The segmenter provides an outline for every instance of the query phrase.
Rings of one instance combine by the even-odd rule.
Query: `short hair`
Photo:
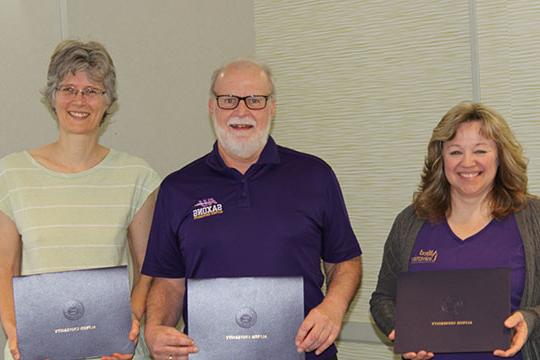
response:
[[[210,96],[215,95],[214,88],[216,82],[219,75],[225,71],[227,67],[234,66],[254,66],[258,67],[263,71],[267,78],[270,86],[271,91],[269,95],[275,96],[275,89],[272,72],[269,66],[265,64],[255,60],[247,58],[238,58],[223,65],[217,69],[213,72],[211,77]]]
[[[463,123],[475,121],[480,121],[480,131],[483,136],[494,141],[497,147],[498,167],[491,192],[490,203],[492,214],[495,218],[500,219],[523,208],[530,196],[527,189],[527,160],[523,154],[523,150],[504,118],[492,109],[480,103],[468,102],[462,102],[450,109],[443,117],[434,129],[428,145],[421,181],[417,191],[414,195],[413,203],[417,216],[433,222],[443,220],[451,208],[450,185],[444,173],[443,150],[443,144],[455,137],[458,127]]]
[[[116,82],[116,74],[114,64],[109,54],[103,45],[95,41],[85,42],[74,40],[64,40],[55,49],[50,60],[47,77],[47,85],[43,92],[44,103],[54,112],[54,105],[56,90],[65,76],[70,73],[74,75],[80,71],[84,71],[90,79],[96,82],[102,83],[106,92],[105,96],[109,99],[109,106],[102,121],[110,114],[112,105],[117,101]]]

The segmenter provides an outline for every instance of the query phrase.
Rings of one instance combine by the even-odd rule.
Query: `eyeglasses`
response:
[[[215,95],[219,109],[232,110],[237,108],[241,100],[243,100],[247,108],[253,110],[260,110],[265,108],[267,104],[268,98],[273,95],[251,95],[242,97],[233,95]]]
[[[92,87],[86,87],[82,89],[78,89],[72,86],[67,85],[65,86],[60,86],[55,89],[62,97],[69,98],[74,98],[78,96],[79,92],[88,99],[94,99],[107,93],[105,92],[107,91]]]

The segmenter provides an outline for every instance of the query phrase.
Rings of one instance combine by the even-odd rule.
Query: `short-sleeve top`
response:
[[[22,239],[22,275],[58,271],[123,265],[127,264],[127,230],[134,216],[151,193],[156,190],[160,182],[160,176],[142,159],[111,149],[107,156],[96,167],[77,173],[61,173],[53,171],[41,165],[26,151],[13,153],[0,159],[0,210],[14,221]]]
[[[226,166],[215,144],[212,152],[167,177],[160,188],[145,260],[142,272],[151,276],[174,278],[200,278],[256,276],[302,276],[304,280],[304,302],[306,314],[323,300],[321,288],[324,279],[319,262],[339,263],[361,255],[361,249],[351,226],[339,184],[331,167],[319,158],[277,145],[270,136],[257,162],[244,174]],[[306,354],[306,359],[327,359],[336,353],[336,347],[332,346],[317,358],[313,353]],[[185,323],[187,314],[184,310]]]

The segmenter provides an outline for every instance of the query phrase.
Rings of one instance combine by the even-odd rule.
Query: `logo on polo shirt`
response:
[[[193,215],[193,219],[196,220],[210,216],[221,214],[223,213],[223,208],[222,204],[218,203],[214,198],[210,198],[206,199],[202,199],[197,202],[194,206]]]
[[[431,249],[428,250],[420,249],[416,255],[412,256],[411,260],[411,264],[418,264],[433,263],[437,262],[438,254],[437,250]]]

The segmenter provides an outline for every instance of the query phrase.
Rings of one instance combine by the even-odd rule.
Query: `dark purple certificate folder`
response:
[[[509,347],[510,333],[504,326],[504,321],[510,314],[510,269],[486,269],[410,272],[399,274],[396,299],[396,337],[394,348],[395,353],[415,352],[425,350],[436,353],[459,352],[473,352],[492,351],[496,349],[505,349]]]
[[[305,358],[303,354],[297,352],[295,344],[295,335],[304,317],[303,282],[302,277],[255,277],[243,278],[187,279],[188,325],[189,336],[193,339],[200,352],[189,355],[189,359],[198,360],[300,360]]]
[[[75,359],[119,353],[133,353],[134,345],[128,338],[131,322],[130,293],[127,269],[123,266],[118,267],[60,272],[32,275],[13,278],[16,324],[18,344],[22,359],[26,360],[61,359]]]

